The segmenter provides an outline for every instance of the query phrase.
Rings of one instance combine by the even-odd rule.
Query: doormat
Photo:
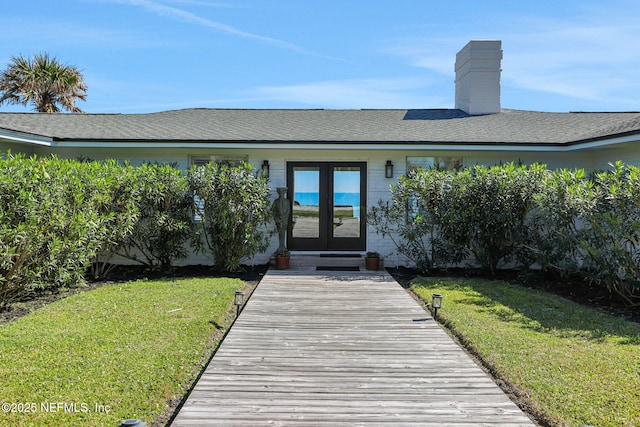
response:
[[[320,255],[321,258],[361,258],[361,254],[357,253],[351,254],[339,254],[325,253]]]
[[[360,268],[357,266],[317,266],[316,269],[318,271],[360,271]]]

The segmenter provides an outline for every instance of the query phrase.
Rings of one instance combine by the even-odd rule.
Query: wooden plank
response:
[[[268,271],[171,425],[178,426],[207,425],[316,425],[320,426],[377,424],[430,426],[489,425],[534,426],[528,418],[410,296],[385,272],[319,272],[303,270]]]

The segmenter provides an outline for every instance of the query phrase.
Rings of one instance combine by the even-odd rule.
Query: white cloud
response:
[[[428,108],[442,106],[451,102],[444,97],[426,96],[429,82],[422,79],[409,78],[389,79],[372,78],[370,79],[351,79],[347,80],[314,82],[292,85],[259,87],[251,90],[251,94],[261,99],[274,101],[286,101],[313,107],[336,108]],[[416,94],[421,92],[425,93],[425,97]]]
[[[469,41],[459,37],[453,37],[449,38],[441,37],[437,38],[429,37],[418,37],[407,39],[397,39],[392,41],[393,46],[381,49],[382,53],[406,58],[410,65],[421,68],[430,70],[439,74],[453,76],[454,70],[455,53]]]
[[[608,4],[601,8],[584,9],[569,19],[559,19],[520,17],[501,18],[502,23],[491,31],[498,37],[486,37],[503,40],[502,85],[515,90],[531,91],[572,98],[576,103],[594,106],[619,105],[619,109],[639,109],[640,81],[636,75],[640,65],[640,57],[636,48],[640,45],[640,24],[634,11],[612,8]],[[444,75],[454,75],[455,54],[470,40],[455,36],[447,37],[446,33],[436,38],[422,38],[395,40],[395,45],[382,51],[388,54],[404,57],[410,65],[426,69]]]
[[[619,97],[624,92],[635,91],[637,96],[640,88],[635,75],[640,65],[640,60],[634,47],[640,45],[640,25],[610,24],[602,23],[598,25],[558,23],[550,23],[539,26],[539,32],[513,35],[504,44],[503,78],[510,84],[527,89],[563,95],[591,101],[596,101],[609,97]]]
[[[343,61],[343,59],[332,57],[309,51],[298,45],[282,40],[245,31],[229,25],[215,21],[175,7],[169,6],[150,0],[115,0],[116,2],[141,7],[158,15],[211,29],[218,32],[224,33],[229,35],[267,44],[275,47],[292,51],[307,55],[321,57],[334,60]]]

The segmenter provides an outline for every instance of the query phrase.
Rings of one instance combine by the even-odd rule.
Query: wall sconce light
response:
[[[269,170],[270,168],[268,160],[264,160],[262,165],[261,167],[263,175],[265,178],[269,178]]]
[[[238,316],[242,307],[244,303],[244,299],[245,293],[242,291],[235,291],[234,304],[236,305],[237,313],[236,315]]]
[[[435,293],[433,294],[432,295],[432,300],[431,305],[434,312],[434,319],[437,319],[437,311],[442,305],[443,296],[440,294]]]
[[[393,176],[393,165],[390,159],[386,161],[385,170],[385,178],[392,178]]]

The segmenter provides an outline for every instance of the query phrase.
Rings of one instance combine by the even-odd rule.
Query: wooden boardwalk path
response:
[[[535,426],[532,422],[400,286],[385,272],[356,272],[274,271],[270,270],[261,282],[173,422],[171,426],[286,426],[295,425],[318,426],[367,425],[412,426]]]

